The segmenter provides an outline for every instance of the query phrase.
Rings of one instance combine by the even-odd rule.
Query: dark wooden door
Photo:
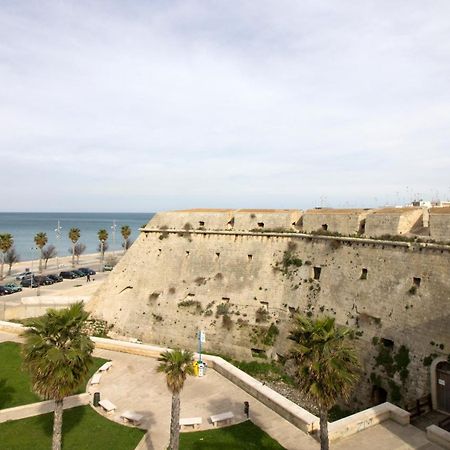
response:
[[[437,386],[436,384],[437,396],[437,405],[438,409],[445,412],[450,413],[450,364],[446,362],[442,362],[437,365],[436,372]]]

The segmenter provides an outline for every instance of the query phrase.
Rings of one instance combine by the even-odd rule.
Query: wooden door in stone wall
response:
[[[445,412],[450,413],[450,364],[446,362],[442,362],[437,365],[436,372],[436,376],[437,384],[436,388],[437,396],[437,406],[438,410]]]

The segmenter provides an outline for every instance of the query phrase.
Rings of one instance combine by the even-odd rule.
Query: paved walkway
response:
[[[119,415],[126,410],[133,410],[146,416],[142,425],[149,430],[148,449],[155,450],[164,450],[168,444],[171,401],[171,395],[166,386],[164,374],[156,372],[157,363],[156,359],[122,353],[100,350],[95,350],[95,355],[112,360],[114,366],[102,376],[100,385],[89,387],[90,392],[101,392],[101,398],[111,400],[117,407],[117,412],[106,416],[110,419],[120,421]],[[213,370],[209,370],[204,378],[189,377],[182,392],[181,399],[181,417],[201,416],[204,420],[201,429],[213,428],[207,419],[213,414],[228,411],[234,412],[236,423],[246,419],[243,413],[243,401],[249,401],[251,420],[275,439],[288,450],[318,450],[320,447],[317,441],[294,426]],[[403,426],[391,421],[387,421],[330,445],[333,450],[440,450],[440,447],[428,442],[424,432],[411,425]],[[0,341],[11,340],[18,341],[17,336],[0,332]]]

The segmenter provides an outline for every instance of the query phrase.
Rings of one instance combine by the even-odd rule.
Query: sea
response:
[[[46,232],[48,239],[48,243],[55,246],[59,257],[71,255],[71,242],[68,237],[68,233],[71,228],[80,228],[80,242],[86,246],[86,253],[93,253],[98,251],[99,245],[97,234],[100,229],[105,229],[108,233],[108,251],[122,250],[122,243],[121,226],[128,225],[132,231],[130,238],[133,242],[139,235],[138,229],[146,225],[155,213],[16,213],[0,212],[0,234],[7,233],[12,234],[14,241],[14,246],[22,261],[37,259],[39,253],[34,242],[34,236],[39,232]]]

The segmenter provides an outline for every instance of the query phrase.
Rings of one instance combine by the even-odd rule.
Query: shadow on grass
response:
[[[63,414],[63,418],[62,435],[64,441],[64,435],[71,431],[75,427],[82,421],[84,416],[86,412],[85,408],[78,407],[64,410]],[[36,417],[37,420],[45,435],[51,438],[53,434],[53,429],[54,413],[44,414]]]
[[[184,450],[227,450],[231,449],[236,450],[285,450],[282,446],[250,421],[246,421],[235,425],[206,431],[186,433],[182,433],[180,437],[180,447]]]
[[[13,394],[17,391],[13,387],[8,385],[6,379],[0,379],[0,409],[2,409],[12,401],[13,397]]]

